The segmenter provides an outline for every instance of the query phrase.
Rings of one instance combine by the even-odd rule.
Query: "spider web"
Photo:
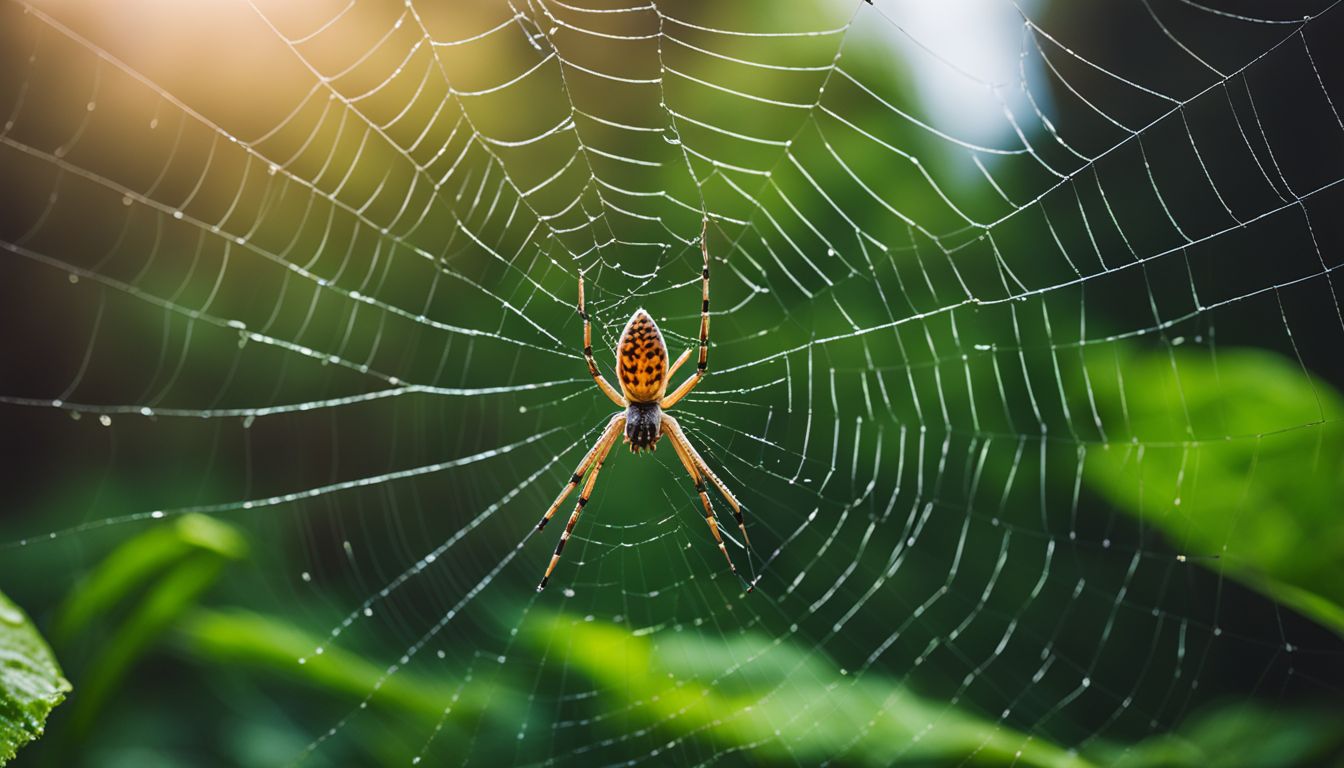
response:
[[[1026,753],[1042,741],[1076,753],[1169,731],[1218,695],[1337,695],[1338,641],[1231,577],[1233,525],[1212,542],[1195,534],[1180,505],[1199,496],[1201,447],[1228,444],[1272,452],[1279,436],[1329,441],[1339,414],[1321,398],[1250,430],[1198,413],[1181,381],[1248,346],[1277,351],[1299,388],[1343,381],[1338,222],[1344,171],[1335,1],[1248,5],[1155,0],[1124,4],[842,2],[721,4],[250,2],[193,6],[149,2],[77,13],[59,4],[6,5],[0,162],[8,179],[1,241],[8,323],[0,412],[33,451],[11,463],[17,506],[5,559],[62,558],[74,569],[106,543],[190,513],[214,514],[248,529],[264,568],[236,578],[238,591],[325,631],[301,663],[340,648],[380,665],[378,683],[303,724],[312,741],[294,757],[342,761],[385,688],[416,674],[447,681],[453,704],[398,743],[406,761],[660,763],[870,761],[939,758],[974,716],[986,726],[958,759]],[[651,460],[616,449],[546,593],[533,592],[559,526],[526,538],[611,411],[584,371],[574,292],[584,272],[601,368],[631,312],[647,306],[676,353],[696,343],[701,219],[708,216],[714,310],[708,378],[674,412],[744,507],[754,550],[723,525],[738,566],[758,573],[758,591],[744,596],[709,539],[690,483],[666,447]],[[1139,514],[1127,514],[1092,473],[1098,462],[1142,469],[1177,457],[1176,485],[1141,488]],[[1141,357],[1178,382],[1153,431],[1129,373]],[[96,501],[46,512],[54,480],[33,482],[34,466],[91,484]],[[590,644],[615,627],[650,652],[603,665]],[[1254,462],[1230,520],[1253,516]],[[143,490],[123,509],[119,488]]]

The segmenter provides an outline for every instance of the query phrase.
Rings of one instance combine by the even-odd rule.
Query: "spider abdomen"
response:
[[[632,403],[627,407],[625,429],[626,439],[632,451],[637,453],[643,450],[652,449],[661,435],[662,410],[657,403]]]
[[[617,368],[618,379],[624,393],[630,402],[655,402],[661,399],[667,388],[667,347],[652,317],[641,308],[634,313],[623,332],[617,346]]]

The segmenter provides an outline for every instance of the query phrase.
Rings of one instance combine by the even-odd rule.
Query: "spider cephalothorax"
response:
[[[632,403],[626,409],[625,439],[633,452],[638,453],[643,450],[652,450],[661,436],[661,425],[662,413],[658,403]]]
[[[706,374],[709,331],[709,257],[706,240],[707,223],[705,219],[700,239],[703,259],[701,316],[697,370],[669,395],[666,391],[671,377],[693,352],[688,348],[669,368],[666,344],[652,317],[643,309],[636,310],[621,335],[616,348],[616,364],[620,393],[600,374],[593,356],[590,318],[585,309],[583,277],[579,277],[577,310],[584,323],[584,354],[590,374],[601,391],[623,410],[612,417],[601,435],[580,462],[569,482],[539,522],[533,532],[542,530],[587,472],[588,478],[537,590],[545,587],[595,485],[597,475],[622,429],[632,452],[652,449],[665,432],[669,437],[676,454],[691,477],[705,511],[705,519],[733,574],[738,573],[720,534],[718,520],[707,493],[705,479],[714,485],[729,503],[746,546],[750,546],[738,500],[710,468],[673,417],[665,412],[691,391]],[[755,583],[746,583],[749,592]]]

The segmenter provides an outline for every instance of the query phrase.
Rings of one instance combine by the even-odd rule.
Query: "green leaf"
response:
[[[1344,740],[1344,730],[1339,728],[1340,716],[1338,712],[1302,710],[1271,709],[1246,702],[1236,702],[1191,717],[1177,732],[1155,736],[1128,748],[1105,746],[1096,751],[1106,764],[1122,768],[1137,768],[1141,766],[1169,766],[1173,768],[1287,768],[1292,766],[1319,765],[1331,754],[1337,755]]]
[[[102,707],[115,693],[136,662],[217,581],[226,564],[247,554],[246,542],[233,527],[202,515],[189,515],[131,539],[108,556],[72,594],[57,619],[58,639],[66,643],[80,633],[101,632],[94,654],[80,670],[81,692],[70,713],[73,735],[80,738],[92,728]]]
[[[136,589],[192,553],[212,553],[222,558],[238,560],[247,553],[247,543],[240,533],[229,525],[202,515],[187,515],[174,520],[171,524],[153,528],[131,539],[107,556],[91,574],[74,589],[59,613],[52,636],[58,645],[63,644],[112,611]]]
[[[15,757],[18,748],[42,735],[46,718],[71,689],[71,684],[64,678],[52,652],[24,613],[2,593],[0,593],[0,766]]]
[[[454,686],[445,681],[431,681],[407,672],[389,676],[385,666],[378,665],[353,652],[337,647],[326,647],[321,639],[282,620],[243,610],[213,610],[199,609],[186,616],[176,627],[172,642],[179,652],[208,664],[258,669],[270,676],[279,673],[293,680],[327,692],[346,696],[356,701],[372,695],[370,703],[421,716],[432,723],[442,719],[450,708],[460,713],[479,712],[481,708],[469,688],[466,697],[455,696]],[[323,653],[314,653],[319,646],[324,648]]]
[[[596,713],[620,711],[625,729],[633,725],[663,729],[669,737],[692,734],[715,743],[718,748],[749,748],[759,762],[815,764],[829,759],[848,765],[888,765],[899,762],[1039,766],[1087,766],[1091,763],[1068,750],[958,709],[955,705],[925,699],[897,682],[869,674],[855,680],[816,652],[759,634],[745,634],[729,641],[688,631],[651,638],[613,624],[556,616],[531,622],[526,637],[533,647],[561,660],[568,670],[586,675],[601,694],[593,699]],[[731,662],[750,658],[751,664],[738,668]],[[565,637],[564,644],[553,644],[554,637]]]
[[[1091,360],[1088,369],[1093,396],[1112,445],[1087,452],[1086,483],[1120,509],[1162,531],[1175,551],[1204,567],[1214,568],[1344,635],[1344,460],[1344,397],[1291,361],[1261,350],[1222,349],[1216,355],[1175,349],[1168,353],[1140,355],[1123,351],[1113,359]]]

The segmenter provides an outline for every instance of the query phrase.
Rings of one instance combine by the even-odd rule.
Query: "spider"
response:
[[[653,318],[642,308],[636,310],[623,330],[616,348],[616,368],[621,391],[617,392],[599,371],[593,357],[590,317],[585,309],[583,275],[579,274],[577,311],[584,323],[584,352],[589,372],[602,393],[623,410],[613,415],[592,447],[582,458],[570,479],[531,533],[540,532],[587,473],[587,480],[536,591],[541,592],[545,588],[578,521],[581,512],[591,497],[599,472],[621,431],[633,453],[654,449],[662,434],[667,434],[675,452],[691,478],[705,510],[705,520],[732,573],[740,578],[749,593],[755,586],[739,574],[720,533],[717,517],[703,481],[707,477],[729,503],[746,545],[750,548],[739,501],[707,464],[676,421],[667,411],[694,389],[706,373],[709,332],[709,261],[706,218],[702,223],[700,242],[704,261],[702,272],[702,298],[697,369],[669,395],[666,388],[675,372],[687,360],[694,348],[688,348],[669,368],[665,366],[669,351]]]

